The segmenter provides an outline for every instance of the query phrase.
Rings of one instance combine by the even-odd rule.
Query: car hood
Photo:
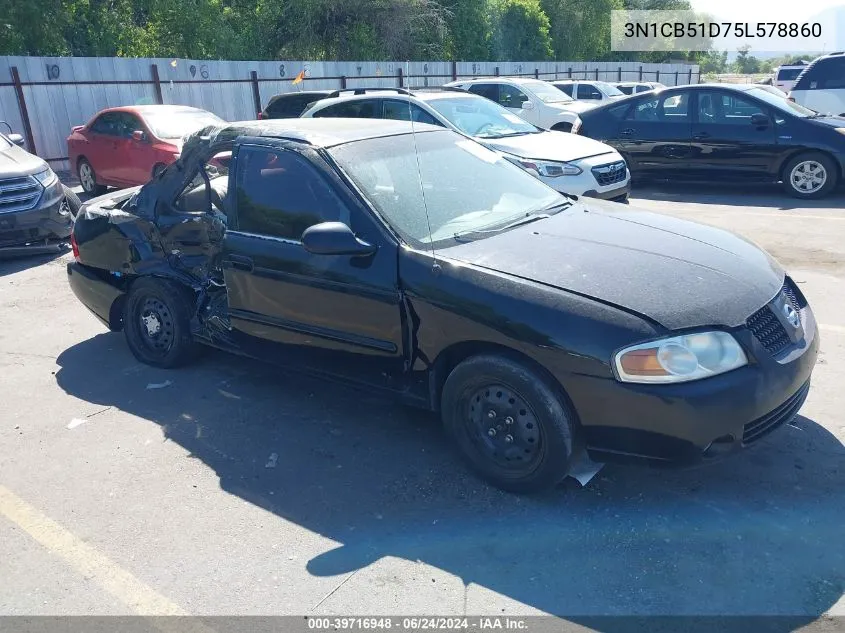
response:
[[[499,139],[477,139],[494,149],[524,158],[555,161],[571,161],[617,151],[610,146],[590,138],[563,132],[547,131],[541,133],[510,137]]]
[[[592,200],[588,205],[578,203],[558,214],[491,237],[440,250],[443,257],[590,297],[644,316],[671,330],[704,326],[738,326],[775,296],[783,284],[784,271],[767,253],[755,245],[729,232],[665,216],[634,210],[626,206]]]
[[[573,100],[568,102],[554,103],[546,103],[547,106],[564,111],[573,112],[578,113],[593,109],[596,105],[582,101]]]
[[[12,146],[11,148],[0,151],[0,178],[8,178],[36,173],[47,166],[46,162],[34,155],[29,153],[17,146]]]

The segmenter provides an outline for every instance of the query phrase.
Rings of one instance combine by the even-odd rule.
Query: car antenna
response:
[[[433,238],[429,213],[428,211],[426,197],[421,170],[421,165],[418,146],[416,136],[410,91],[406,96],[408,105],[409,119],[411,127],[414,150],[417,167],[418,180],[422,198],[429,234],[429,244],[434,262],[433,261],[432,270],[435,274],[439,274],[440,270],[440,266],[437,260],[436,252],[433,245]]]

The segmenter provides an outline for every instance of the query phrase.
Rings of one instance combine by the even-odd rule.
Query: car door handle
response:
[[[224,266],[244,271],[251,272],[254,270],[254,263],[252,258],[239,255],[230,255],[223,259]]]
[[[703,140],[709,138],[710,138],[710,134],[705,132],[701,132],[693,136],[693,140],[700,141],[698,140]]]

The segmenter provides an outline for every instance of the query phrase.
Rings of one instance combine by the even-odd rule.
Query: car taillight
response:
[[[78,263],[80,260],[80,254],[78,244],[76,240],[74,232],[72,230],[70,237],[71,245],[74,258]]]
[[[258,120],[262,120],[264,117],[263,112],[260,112],[260,110],[257,114],[257,118]]]

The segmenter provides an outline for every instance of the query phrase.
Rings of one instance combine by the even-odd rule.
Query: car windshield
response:
[[[539,132],[540,130],[496,103],[484,98],[462,97],[443,98],[433,99],[427,103],[463,133],[481,138],[498,138]]]
[[[609,96],[620,96],[625,94],[614,86],[606,82],[598,81],[592,83],[606,95]]]
[[[749,95],[753,96],[782,111],[801,118],[806,118],[818,115],[815,111],[788,100],[783,96],[779,96],[763,89],[755,87],[747,91]]]
[[[547,82],[538,80],[525,83],[519,86],[531,91],[544,103],[560,103],[574,101],[571,97],[555,86]]]
[[[371,202],[382,217],[406,242],[416,247],[453,245],[456,240],[487,237],[515,222],[536,218],[568,204],[568,200],[533,176],[481,145],[454,132],[445,130],[370,139],[344,144],[328,150],[332,157]]]
[[[174,111],[144,114],[144,119],[152,132],[156,137],[164,139],[178,139],[211,125],[224,125],[225,121],[212,113],[201,110],[178,110]]]

